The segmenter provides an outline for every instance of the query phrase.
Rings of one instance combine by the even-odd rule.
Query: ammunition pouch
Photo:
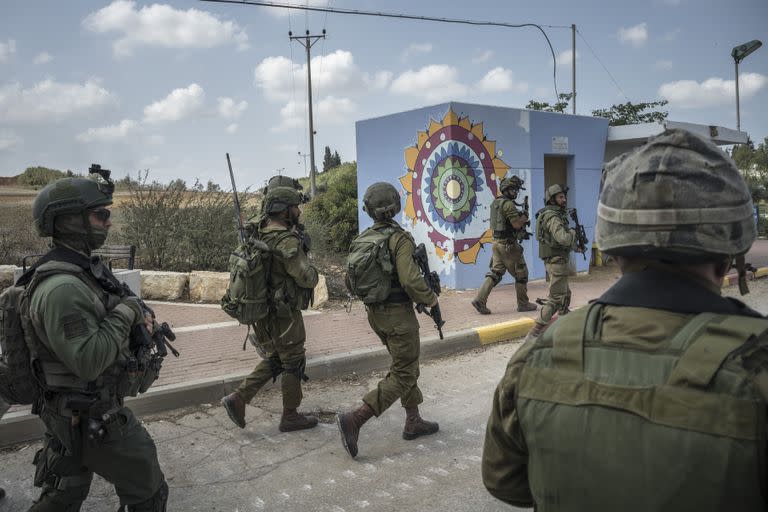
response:
[[[266,360],[269,366],[272,377],[274,383],[279,375],[285,370],[279,357],[276,353],[268,358]]]
[[[33,483],[37,488],[45,485],[62,490],[68,486],[76,485],[78,478],[84,471],[79,453],[68,453],[64,445],[51,435],[46,434],[42,448],[35,453],[33,463],[36,467]],[[91,478],[86,472],[86,478]]]

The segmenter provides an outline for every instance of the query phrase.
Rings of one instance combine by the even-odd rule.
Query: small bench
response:
[[[106,245],[92,252],[93,255],[102,257],[106,261],[112,271],[112,261],[119,260],[127,260],[127,270],[133,270],[135,261],[136,245]],[[37,259],[45,254],[35,254],[24,256],[22,260],[22,271],[26,272],[28,259]]]

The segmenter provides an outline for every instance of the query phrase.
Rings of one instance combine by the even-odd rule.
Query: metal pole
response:
[[[575,116],[576,112],[576,25],[572,24],[571,29],[572,27],[572,112]]]
[[[737,125],[737,131],[740,131],[740,109],[739,86],[739,61],[734,58],[735,64],[735,76],[736,98],[736,103]]]
[[[311,72],[311,66],[310,49],[311,47],[309,35],[307,33],[305,48],[306,47],[307,64],[308,92],[309,131],[310,149],[310,193],[312,197],[316,197],[316,186],[315,175],[316,171],[315,167],[314,144],[313,114],[312,101]]]

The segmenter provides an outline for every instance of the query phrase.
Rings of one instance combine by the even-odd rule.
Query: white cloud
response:
[[[733,103],[735,96],[735,81],[714,77],[700,83],[693,80],[683,80],[662,84],[658,91],[659,96],[669,101],[671,106],[683,108],[700,108]],[[768,84],[768,77],[757,73],[745,73],[740,76],[740,95],[743,99],[753,95]]]
[[[430,53],[433,49],[433,45],[428,42],[424,43],[414,43],[409,45],[403,53],[402,58],[406,60],[411,57],[417,55]]]
[[[312,57],[311,62],[313,90],[320,93],[333,91],[334,94],[345,95],[357,93],[364,93],[371,88],[385,88],[393,75],[385,71],[376,72],[373,76],[360,70],[354,61],[353,53],[343,50],[337,50],[329,55]],[[306,64],[300,65],[283,56],[265,58],[254,68],[254,81],[256,86],[264,91],[266,98],[273,101],[287,101],[293,99],[294,93],[301,94],[306,82]]]
[[[416,96],[429,101],[440,101],[457,98],[463,96],[467,93],[467,87],[458,81],[458,70],[454,67],[446,65],[428,65],[417,71],[407,70],[396,78],[389,89],[396,94]]]
[[[248,107],[248,103],[244,100],[237,103],[234,99],[227,97],[218,97],[218,113],[222,118],[231,120],[238,119]]]
[[[512,91],[520,93],[524,93],[528,91],[528,84],[524,82],[516,82],[513,74],[511,70],[500,67],[496,67],[487,72],[483,78],[475,86],[482,92],[499,92]]]
[[[316,119],[322,118],[323,124],[330,125],[344,124],[357,110],[357,106],[351,99],[329,96],[318,101],[314,107]],[[298,126],[303,126],[307,121],[307,114],[305,102],[290,101],[280,110],[281,123],[271,130],[277,132],[285,131]]]
[[[189,117],[195,114],[202,107],[204,99],[204,90],[198,84],[194,83],[186,88],[179,88],[174,90],[164,99],[153,103],[144,108],[144,121],[150,123],[155,123],[171,121],[178,121]]]
[[[47,52],[41,52],[34,58],[33,63],[37,65],[45,64],[53,60],[53,57]]]
[[[639,47],[644,45],[648,38],[647,23],[644,22],[628,28],[622,27],[619,28],[617,35],[620,41],[626,43],[630,44],[635,47]]]
[[[561,52],[557,55],[556,61],[558,65],[563,66],[572,66],[572,57],[573,53],[572,49],[568,49]],[[576,54],[576,59],[579,60],[580,58],[580,54],[577,49]]]
[[[663,60],[657,60],[655,64],[655,68],[659,70],[671,70],[673,67],[673,63],[671,60],[667,60],[661,59]]]
[[[229,21],[221,21],[210,13],[193,8],[186,10],[180,10],[164,4],[154,4],[137,9],[134,1],[124,0],[115,0],[109,5],[88,15],[83,21],[83,26],[87,29],[98,33],[117,32],[122,34],[113,44],[113,51],[116,56],[123,57],[132,55],[134,49],[141,46],[158,46],[170,48],[209,48],[229,44],[236,44],[239,50],[248,49],[248,36],[236,23]]]
[[[23,141],[19,136],[12,132],[3,129],[0,133],[0,151],[5,151],[9,150],[22,143]]]
[[[472,58],[472,62],[475,63],[482,63],[486,62],[492,57],[493,53],[491,50],[487,50]]]
[[[112,94],[102,87],[98,80],[92,79],[82,84],[61,83],[50,80],[45,80],[28,89],[23,89],[19,82],[0,86],[0,119],[7,121],[32,122],[58,120],[71,115],[101,107],[114,100]]]
[[[226,128],[227,133],[232,134],[236,133],[238,129],[238,124],[236,123],[230,123]]]
[[[12,55],[16,53],[16,43],[14,39],[9,39],[6,43],[0,42],[0,63],[5,63],[10,59]]]
[[[86,131],[77,135],[76,137],[78,141],[86,143],[91,142],[105,142],[114,141],[125,137],[131,132],[135,130],[137,126],[136,121],[125,119],[116,125],[112,125],[96,128],[90,128]]]

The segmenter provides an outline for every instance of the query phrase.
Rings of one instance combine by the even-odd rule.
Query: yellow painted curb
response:
[[[768,275],[768,267],[761,267],[756,270],[755,269],[754,276],[756,278],[763,277]]]
[[[525,336],[533,326],[534,320],[530,318],[521,318],[497,324],[474,328],[478,335],[481,345],[504,341]]]

